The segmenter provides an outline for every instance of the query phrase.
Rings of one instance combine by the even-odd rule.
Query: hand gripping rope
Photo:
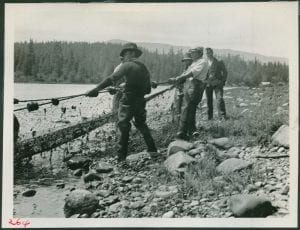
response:
[[[39,107],[44,105],[51,104],[56,106],[60,104],[58,103],[61,101],[72,99],[78,97],[84,96],[87,94],[79,94],[75,95],[67,96],[53,98],[33,99],[21,100],[14,98],[14,104],[16,104],[28,102],[26,107],[19,108],[14,110],[14,112],[19,111],[26,110],[26,108],[29,112],[34,111],[39,109]],[[121,88],[117,87],[109,87],[105,90],[99,91],[99,93],[103,93],[108,92],[112,95],[116,94],[117,92],[121,90]],[[152,87],[153,88],[157,88],[158,85],[170,84],[169,83],[168,81],[158,83],[154,81],[151,83]],[[38,104],[39,101],[49,101],[47,102],[46,102]]]
[[[17,111],[26,110],[26,108],[29,112],[34,111],[39,109],[39,107],[44,105],[51,104],[56,106],[59,105],[59,102],[62,101],[76,98],[77,97],[85,96],[87,94],[83,93],[85,94],[80,94],[68,96],[53,98],[36,99],[28,100],[21,100],[14,98],[14,104],[22,103],[25,102],[29,102],[26,107],[19,108],[14,110],[14,112]],[[103,93],[108,92],[112,94],[116,93],[116,92],[121,89],[117,88],[113,88],[115,89],[111,89],[99,91],[99,93]],[[40,103],[36,103],[39,101],[47,101],[49,102]]]

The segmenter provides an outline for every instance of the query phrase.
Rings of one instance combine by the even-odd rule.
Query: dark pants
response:
[[[123,93],[123,92],[119,90],[118,90],[116,94],[115,94],[113,98],[112,113],[114,114],[113,116],[113,120],[115,123],[115,129],[117,132],[118,122],[118,113],[121,97],[122,99]]]
[[[215,86],[208,86],[206,89],[207,105],[208,109],[207,114],[208,112],[208,119],[212,119],[213,117],[213,92],[215,92],[217,103],[218,114],[220,118],[223,117],[223,119],[226,115],[225,104],[223,97],[223,87],[222,85],[219,85]]]
[[[14,122],[13,121],[14,129],[14,144],[17,140],[19,135],[20,124],[16,116],[14,115],[13,114]]]
[[[196,80],[188,80],[185,84],[184,89],[183,106],[181,115],[180,122],[179,130],[180,136],[185,136],[193,133],[196,129],[196,113],[197,107],[199,103],[202,99],[205,88],[205,84],[203,82]]]
[[[119,135],[119,148],[118,152],[121,159],[125,159],[128,152],[128,148],[129,134],[131,127],[130,121],[134,118],[134,123],[136,127],[142,134],[147,146],[147,150],[150,152],[157,152],[157,150],[153,139],[149,129],[146,123],[146,109],[145,111],[146,102],[144,98],[131,95],[124,93],[123,97],[121,98],[119,107],[118,116],[118,127],[120,132]]]

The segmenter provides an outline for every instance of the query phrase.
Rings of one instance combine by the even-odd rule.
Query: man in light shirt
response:
[[[191,56],[193,61],[189,68],[185,71],[179,76],[175,78],[171,78],[170,81],[172,83],[179,83],[185,81],[184,88],[184,92],[183,107],[180,120],[179,131],[176,136],[177,138],[182,139],[188,139],[190,135],[192,135],[196,130],[196,123],[195,119],[197,106],[202,99],[203,94],[206,86],[205,81],[207,76],[208,68],[208,64],[207,60],[203,58],[203,47],[198,47],[191,50]]]

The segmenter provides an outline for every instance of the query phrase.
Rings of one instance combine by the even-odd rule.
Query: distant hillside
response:
[[[288,60],[287,58],[279,57],[267,56],[259,54],[246,52],[244,51],[240,51],[228,49],[214,49],[215,54],[219,56],[227,56],[228,54],[233,55],[238,55],[246,61],[249,61],[257,59],[263,63],[272,62],[278,62],[288,64]],[[141,42],[137,42],[137,45],[146,49],[150,51],[156,51],[161,54],[163,53],[167,53],[172,47],[175,53],[181,50],[185,52],[192,47],[184,46],[178,46],[167,44],[157,43]],[[110,43],[119,44],[123,44],[129,42],[124,40],[113,39],[108,41]]]
[[[31,40],[28,42],[17,42],[14,46],[14,69],[15,73],[14,78],[14,82],[32,82],[55,83],[98,83],[111,74],[120,61],[119,56],[122,44],[105,43],[71,42],[56,41],[48,42],[34,42]],[[269,63],[265,65],[257,61],[248,61],[237,55],[226,55],[222,57],[228,72],[227,85],[240,85],[257,86],[263,81],[267,81],[272,83],[283,82],[288,82],[288,65],[279,63]],[[182,56],[182,52],[176,52],[174,47],[168,45],[166,49],[165,55],[158,52],[149,51],[141,42],[139,44],[143,50],[143,54],[140,59],[148,68],[153,80],[160,82],[165,81],[171,77],[177,76],[183,72]],[[162,44],[150,44],[154,47],[166,47]],[[168,48],[173,48],[175,52],[169,52]]]

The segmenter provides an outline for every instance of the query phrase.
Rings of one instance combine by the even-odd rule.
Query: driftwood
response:
[[[16,159],[20,159],[34,155],[41,152],[48,151],[61,145],[77,138],[86,134],[110,121],[112,117],[112,113],[96,118],[92,118],[76,124],[71,125],[65,128],[60,129],[43,135],[32,138],[22,140],[16,143],[14,147],[14,152]]]
[[[275,155],[257,155],[254,157],[259,158],[279,158],[290,157],[288,156],[290,155],[286,154],[277,155],[279,154]]]
[[[48,133],[36,137],[20,140],[15,143],[14,150],[15,161],[28,157],[30,157],[38,153],[48,151],[61,145],[69,142],[88,133],[93,130],[111,121],[112,121],[113,113],[111,113],[95,118],[91,118],[79,123],[73,124],[67,127]],[[147,96],[145,101],[149,101],[156,97],[173,88],[173,86],[170,86],[165,89],[153,94]]]
[[[145,98],[147,102],[148,101],[149,101],[158,96],[174,88],[176,86],[173,85],[171,86],[170,86],[165,89],[150,95],[149,95]]]

